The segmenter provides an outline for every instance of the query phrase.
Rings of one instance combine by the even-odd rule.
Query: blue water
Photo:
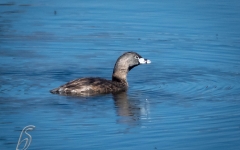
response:
[[[35,1],[22,0],[18,1],[1,0],[0,5],[0,149],[16,149],[22,129],[28,125],[35,125],[35,129],[27,132],[33,137],[28,149],[122,149],[143,149],[214,150],[235,150],[240,149],[240,19],[240,4],[237,0],[223,1],[192,1],[188,0],[150,1],[80,1],[76,0],[64,1],[49,1],[45,0]],[[128,51],[134,51],[153,62],[149,65],[142,65],[135,68],[128,74],[129,90],[121,95],[113,95],[109,94],[95,97],[77,97],[54,95],[48,91],[69,81],[80,77],[95,76],[111,79],[112,70],[116,60],[120,55]],[[18,148],[23,148],[25,141]]]

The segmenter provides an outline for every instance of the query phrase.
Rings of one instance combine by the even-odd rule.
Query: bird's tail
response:
[[[50,90],[50,93],[57,94],[59,93],[59,88],[55,88],[55,89]]]

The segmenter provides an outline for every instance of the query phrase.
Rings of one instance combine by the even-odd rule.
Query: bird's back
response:
[[[51,90],[50,92],[55,94],[72,95],[78,95],[87,96],[99,94],[111,93],[123,91],[127,89],[127,85],[124,84],[119,82],[115,82],[101,78],[96,78],[90,77],[88,78],[82,78],[71,81],[63,85],[58,88]]]

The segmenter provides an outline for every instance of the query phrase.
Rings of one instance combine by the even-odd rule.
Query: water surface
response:
[[[28,125],[36,126],[33,130],[28,132],[32,137],[32,141],[28,149],[150,149],[181,149],[188,150],[207,149],[211,150],[240,149],[240,56],[240,4],[237,0],[227,1],[195,1],[185,0],[180,2],[175,0],[167,1],[101,1],[79,1],[75,0],[67,1],[50,1],[42,0],[35,2],[26,0],[18,1],[1,0],[0,5],[0,119],[0,149],[15,149],[22,129]],[[134,51],[151,60],[153,64],[137,66],[128,74],[129,90],[116,96],[111,94],[88,98],[54,95],[48,91],[75,78],[90,76],[96,76],[111,79],[112,69],[117,58],[126,51]]]

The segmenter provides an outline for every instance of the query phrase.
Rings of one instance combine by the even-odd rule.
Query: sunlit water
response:
[[[0,5],[0,126],[0,149],[16,149],[20,134],[23,128],[28,125],[35,125],[34,130],[27,132],[32,136],[32,141],[28,149],[150,149],[184,149],[191,150],[214,149],[221,150],[230,149],[235,150],[240,149],[240,38],[240,4],[237,0],[227,1],[174,1],[106,1],[43,1],[13,1],[1,0]],[[105,95],[86,98],[56,95],[50,94],[49,90],[76,78],[90,76],[96,76],[111,79],[112,69],[117,58],[126,51],[134,51],[151,60],[153,64],[137,66],[128,74],[129,88],[128,92],[120,95]],[[18,148],[23,148],[25,141]]]

